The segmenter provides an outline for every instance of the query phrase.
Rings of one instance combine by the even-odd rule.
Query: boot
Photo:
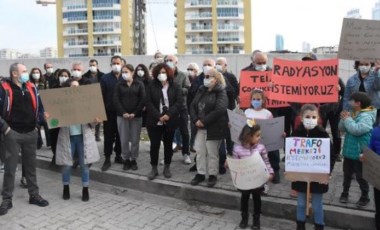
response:
[[[314,230],[323,230],[324,229],[324,225],[314,224]]]
[[[253,217],[253,224],[251,228],[251,229],[258,230],[260,229],[260,214],[254,214]]]
[[[170,165],[165,165],[164,167],[163,174],[165,178],[171,178],[172,176],[171,172],[170,171]]]
[[[63,192],[63,199],[66,200],[70,199],[70,196],[69,185],[64,185]]]
[[[157,166],[152,166],[152,170],[151,171],[148,175],[148,179],[151,180],[155,179],[155,177],[159,175],[158,174]]]
[[[244,229],[248,226],[248,213],[246,212],[242,212],[241,215],[242,219],[239,225],[239,228]]]
[[[304,221],[297,221],[296,224],[297,222],[297,226],[296,230],[306,230],[305,223]]]
[[[111,164],[110,158],[111,157],[107,156],[106,155],[104,163],[101,169],[102,171],[106,171],[110,168]]]
[[[86,202],[89,201],[89,194],[88,187],[83,187],[82,192],[82,201]]]
[[[272,182],[274,184],[279,184],[280,182],[280,175],[279,171],[275,171],[274,176]]]

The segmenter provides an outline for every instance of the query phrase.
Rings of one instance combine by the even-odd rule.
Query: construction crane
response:
[[[37,5],[38,4],[41,4],[43,6],[48,6],[48,4],[56,4],[56,1],[54,0],[36,0]]]
[[[171,4],[175,2],[175,0],[146,0],[142,0],[143,4]],[[47,6],[49,4],[56,4],[56,0],[36,0],[36,3],[41,5],[43,6]]]

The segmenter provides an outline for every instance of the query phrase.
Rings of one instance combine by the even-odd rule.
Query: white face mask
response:
[[[90,72],[94,73],[97,72],[97,67],[95,66],[90,66],[89,70],[90,68]]]
[[[369,72],[371,67],[369,66],[359,66],[359,70],[361,74],[362,73],[365,74]]]
[[[303,120],[303,124],[306,129],[309,130],[313,129],[318,125],[318,121],[317,119],[309,118],[304,118]]]
[[[267,64],[262,64],[264,65],[256,65],[255,68],[257,71],[266,71],[267,66],[265,65]]]
[[[213,68],[209,66],[203,66],[203,73],[205,74],[210,70]]]
[[[167,75],[162,73],[158,75],[158,80],[161,82],[165,82],[167,79]]]
[[[48,74],[52,74],[54,71],[52,67],[51,68],[47,68],[46,71]]]
[[[82,72],[77,70],[76,70],[72,72],[72,77],[78,79],[79,77],[79,80],[82,76]]]
[[[138,69],[137,74],[139,77],[143,77],[145,73],[143,70],[139,70]]]
[[[38,73],[34,73],[33,72],[32,77],[34,80],[39,80],[40,78],[40,74]]]
[[[210,78],[204,78],[204,79],[203,83],[205,87],[209,88],[211,85]]]
[[[117,65],[112,65],[112,71],[116,73],[120,73],[121,71],[121,65],[115,64]]]
[[[127,81],[133,80],[132,79],[132,75],[128,73],[122,73],[122,78]]]
[[[67,81],[68,79],[68,77],[62,76],[60,76],[59,79],[59,81],[61,85]]]
[[[223,72],[223,68],[222,65],[216,65],[215,67],[218,72]]]

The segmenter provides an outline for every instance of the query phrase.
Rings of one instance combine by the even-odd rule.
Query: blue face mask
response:
[[[261,109],[262,107],[262,101],[260,100],[253,100],[251,101],[251,105],[252,105],[254,109]]]
[[[173,68],[175,67],[173,62],[171,61],[166,62],[166,63],[171,69],[175,69]]]
[[[21,74],[21,75],[19,79],[20,83],[27,83],[25,82],[29,81],[29,74],[28,73],[25,73]]]

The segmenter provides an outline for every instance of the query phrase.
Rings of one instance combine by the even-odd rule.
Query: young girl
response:
[[[233,158],[242,159],[252,156],[254,154],[260,154],[266,165],[268,171],[271,175],[268,181],[270,181],[273,177],[273,170],[270,164],[265,146],[259,143],[261,137],[261,133],[260,126],[255,124],[253,120],[248,120],[239,137],[240,145],[235,143],[233,151]],[[240,190],[241,194],[241,213],[242,219],[239,225],[240,228],[246,228],[248,224],[248,205],[250,194],[252,194],[254,207],[253,222],[252,229],[260,229],[261,198],[261,194],[264,189],[263,186],[258,188],[249,190]]]
[[[89,124],[78,124],[60,128],[58,136],[56,154],[56,165],[64,165],[62,172],[62,179],[64,187],[63,192],[63,199],[66,200],[70,199],[70,195],[69,188],[71,171],[74,155],[78,158],[81,170],[82,183],[83,187],[82,194],[82,201],[89,201],[89,195],[88,189],[89,183],[89,169],[88,165],[99,160],[100,158],[94,134],[92,129],[93,125]],[[63,85],[67,87],[75,87],[80,85],[77,81],[70,79]],[[97,123],[100,120],[95,119]],[[47,118],[50,115],[46,114]]]
[[[311,104],[306,104],[301,107],[300,114],[302,123],[294,131],[291,136],[297,137],[320,138],[330,138],[328,134],[322,127],[318,125],[319,114],[318,113],[318,109],[315,105]],[[312,195],[312,205],[314,217],[315,230],[324,230],[324,225],[323,201],[322,197],[324,192],[325,194],[328,190],[328,184],[321,184],[316,182],[312,182],[310,186],[310,191]],[[306,200],[307,182],[301,182],[297,181],[292,183],[292,189],[298,192],[296,217],[297,223],[297,230],[305,230],[306,210]],[[335,160],[335,156],[331,143],[330,145],[330,174],[332,170]]]

